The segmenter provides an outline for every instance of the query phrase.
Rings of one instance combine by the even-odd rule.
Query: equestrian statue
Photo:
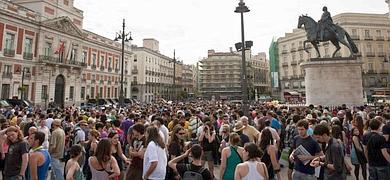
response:
[[[308,51],[306,48],[306,43],[309,42],[313,45],[317,53],[317,58],[321,57],[318,47],[319,42],[324,42],[331,41],[336,48],[336,49],[331,57],[335,57],[336,53],[341,49],[339,43],[343,44],[349,49],[350,53],[350,57],[359,52],[357,47],[348,33],[343,28],[336,24],[334,24],[331,15],[328,11],[326,5],[323,9],[323,13],[321,19],[318,23],[310,17],[306,15],[300,15],[298,23],[298,28],[301,28],[303,24],[308,39],[303,42],[304,49],[307,53]]]

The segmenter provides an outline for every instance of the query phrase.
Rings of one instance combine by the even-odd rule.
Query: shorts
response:
[[[202,160],[209,162],[211,161],[212,163],[214,160],[212,151],[204,151],[202,158]]]

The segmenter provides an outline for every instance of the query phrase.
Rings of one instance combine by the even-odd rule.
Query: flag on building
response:
[[[55,52],[55,54],[60,54],[64,52],[65,48],[65,44],[63,43],[66,43],[62,41],[60,45]]]

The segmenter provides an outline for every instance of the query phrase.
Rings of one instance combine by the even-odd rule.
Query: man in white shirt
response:
[[[50,113],[48,116],[47,120],[46,118],[45,126],[49,128],[50,129],[51,129],[52,123],[54,119],[53,118],[53,114]]]

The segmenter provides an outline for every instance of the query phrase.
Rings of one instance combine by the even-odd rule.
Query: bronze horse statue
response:
[[[306,43],[309,42],[313,45],[317,52],[317,58],[321,57],[318,47],[319,42],[324,42],[331,41],[332,43],[336,48],[336,49],[331,57],[335,57],[336,53],[341,49],[339,43],[343,44],[344,45],[349,48],[351,58],[354,54],[354,53],[358,53],[358,49],[356,45],[353,41],[349,34],[343,28],[338,25],[337,24],[333,26],[334,31],[328,30],[331,28],[325,29],[324,35],[322,40],[320,39],[319,34],[319,26],[317,22],[310,17],[308,16],[303,15],[299,17],[298,24],[298,28],[301,28],[303,24],[306,32],[307,38],[303,43],[304,48],[307,53],[308,51],[306,48]],[[344,39],[346,38],[347,40]]]

